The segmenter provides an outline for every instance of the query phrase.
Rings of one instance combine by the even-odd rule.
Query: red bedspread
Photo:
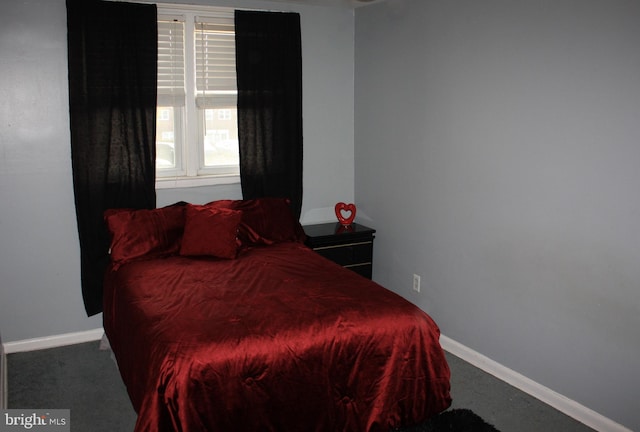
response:
[[[323,431],[387,431],[393,427],[416,424],[450,406],[448,366],[439,343],[439,329],[429,316],[401,297],[360,276],[325,259],[298,243],[286,243],[244,251],[236,260],[172,257],[126,264],[106,276],[104,325],[138,418],[135,431]]]

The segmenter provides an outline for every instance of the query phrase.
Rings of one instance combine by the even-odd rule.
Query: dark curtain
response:
[[[293,212],[299,219],[302,205],[302,169],[303,147],[302,118],[302,66],[300,20],[299,14],[250,11],[235,11],[237,85],[238,89],[238,125],[240,156],[240,169],[243,198],[248,199],[264,197],[281,197],[290,199]]]
[[[108,263],[109,238],[103,220],[103,211],[109,208],[155,208],[155,133],[156,111],[157,33],[156,5],[151,5],[92,0],[67,0],[69,90],[72,166],[77,220],[81,254],[81,273],[82,291],[86,311],[89,316],[102,312],[103,275]]]

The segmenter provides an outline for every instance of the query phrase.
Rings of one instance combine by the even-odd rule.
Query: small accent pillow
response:
[[[180,240],[183,232],[185,215],[183,206],[169,206],[151,210],[113,209],[107,210],[104,214],[106,224],[111,237],[111,260],[120,265],[130,261],[145,258],[153,258],[178,254],[180,247]]]
[[[232,259],[236,258],[238,249],[237,235],[243,212],[226,208],[213,208],[208,206],[194,205],[187,205],[186,210],[186,217],[184,233],[180,250],[180,254],[186,256],[212,256],[220,258]]]
[[[294,217],[290,207],[290,200],[283,198],[260,198],[245,200],[218,200],[205,205],[214,208],[229,208],[242,211],[242,222],[240,226],[238,236],[243,246],[260,245],[269,245],[277,243],[290,241],[297,242],[304,242],[305,238],[304,230],[300,224]]]

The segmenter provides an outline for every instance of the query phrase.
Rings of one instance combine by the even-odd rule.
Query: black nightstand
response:
[[[303,227],[307,237],[306,244],[319,254],[370,279],[372,274],[373,243],[375,230],[355,223],[348,227],[344,227],[338,223],[327,223],[323,224],[309,225]]]

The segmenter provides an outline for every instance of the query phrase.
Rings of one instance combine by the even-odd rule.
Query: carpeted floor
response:
[[[81,432],[124,432],[133,430],[136,417],[130,403],[124,386],[109,352],[98,350],[98,341],[45,350],[12,354],[8,356],[8,408],[50,408],[71,409],[71,430]],[[445,413],[423,425],[406,429],[401,432],[495,432],[491,426],[461,426],[458,422],[478,415],[501,432],[588,432],[592,430],[535,399],[447,353],[447,359],[452,371],[452,390],[453,404],[450,411],[464,408],[472,411],[453,414]]]
[[[51,349],[11,354],[7,356],[8,382],[8,408],[28,408],[71,409],[71,430],[79,432],[121,432],[133,431],[136,417],[116,367],[108,352],[98,350],[99,342],[92,342]]]

